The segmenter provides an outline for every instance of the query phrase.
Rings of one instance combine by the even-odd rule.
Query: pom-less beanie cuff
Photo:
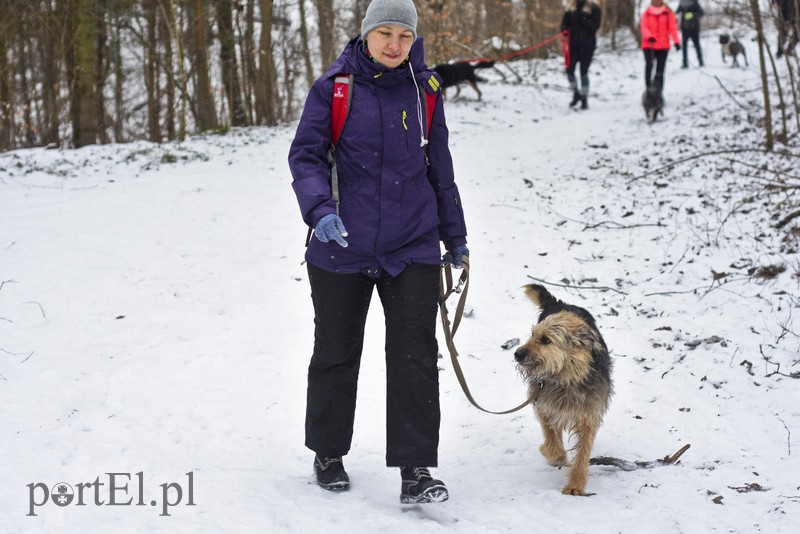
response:
[[[417,34],[416,30],[417,22],[417,12],[412,0],[373,0],[368,7],[361,26],[361,35],[363,39],[369,32],[377,27],[390,24],[394,24],[402,26],[412,31],[416,40]]]

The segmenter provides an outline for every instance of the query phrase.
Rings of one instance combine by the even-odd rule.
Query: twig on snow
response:
[[[797,157],[787,151],[769,151],[765,149],[742,148],[733,149],[714,151],[697,154],[680,159],[663,166],[634,177],[628,180],[625,184],[630,184],[648,176],[659,173],[666,170],[669,170],[678,165],[684,163],[697,159],[709,156],[743,153],[764,153],[768,154],[792,157]]]
[[[766,363],[772,365],[776,366],[775,371],[764,375],[766,377],[770,377],[774,375],[784,376],[789,378],[800,379],[800,371],[793,372],[789,374],[783,373],[780,370],[780,362],[774,362],[768,357],[764,354],[763,349],[763,345],[759,345],[759,349],[762,356]]]
[[[37,304],[44,318],[46,319],[46,315],[44,310],[42,306],[39,302],[33,301],[27,301],[23,303],[26,304]]]
[[[638,469],[650,469],[655,467],[675,464],[684,453],[690,448],[690,444],[686,444],[672,455],[668,455],[663,458],[648,462],[640,461],[629,461],[614,457],[603,456],[590,459],[590,465],[609,465],[617,467],[625,471],[630,471]]]
[[[581,290],[609,290],[614,291],[623,295],[628,295],[622,291],[612,287],[604,286],[582,286],[566,284],[562,284],[550,282],[528,275],[528,278],[541,283],[557,287],[570,288]]]
[[[791,433],[786,424],[782,419],[778,418],[779,420],[783,425],[787,432],[787,440],[788,454],[791,455]]]
[[[722,88],[739,107],[746,111],[750,111],[748,107],[740,103],[736,98],[727,88],[721,81],[718,76],[714,75],[714,78],[719,84]]]
[[[17,283],[15,280],[11,279],[7,280],[5,280],[1,282],[0,283],[0,290],[2,290],[3,286],[7,283]]]

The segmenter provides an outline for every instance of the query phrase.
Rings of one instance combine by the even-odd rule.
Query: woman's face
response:
[[[411,47],[414,41],[414,33],[406,27],[394,24],[390,24],[377,27],[369,32],[365,37],[367,44],[367,48],[371,56],[379,63],[389,68],[397,68],[408,56]]]

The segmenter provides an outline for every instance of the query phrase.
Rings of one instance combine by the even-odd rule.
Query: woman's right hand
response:
[[[336,241],[341,247],[348,247],[348,242],[344,239],[348,234],[340,217],[335,214],[328,214],[321,218],[318,222],[315,228],[315,235],[321,242],[326,243],[332,240]]]

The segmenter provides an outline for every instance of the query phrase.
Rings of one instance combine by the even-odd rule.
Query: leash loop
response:
[[[533,402],[536,398],[532,396],[518,406],[504,411],[493,411],[485,409],[475,401],[470,391],[458,360],[458,353],[453,339],[462,319],[469,287],[469,258],[465,255],[462,259],[462,272],[455,287],[453,285],[453,277],[451,265],[446,263],[441,268],[440,297],[439,301],[440,313],[446,344],[450,353],[452,366],[461,387],[464,393],[473,406],[482,411],[490,414],[501,415],[509,414],[520,410]],[[446,299],[455,293],[460,294],[452,323],[452,328],[446,305]]]

